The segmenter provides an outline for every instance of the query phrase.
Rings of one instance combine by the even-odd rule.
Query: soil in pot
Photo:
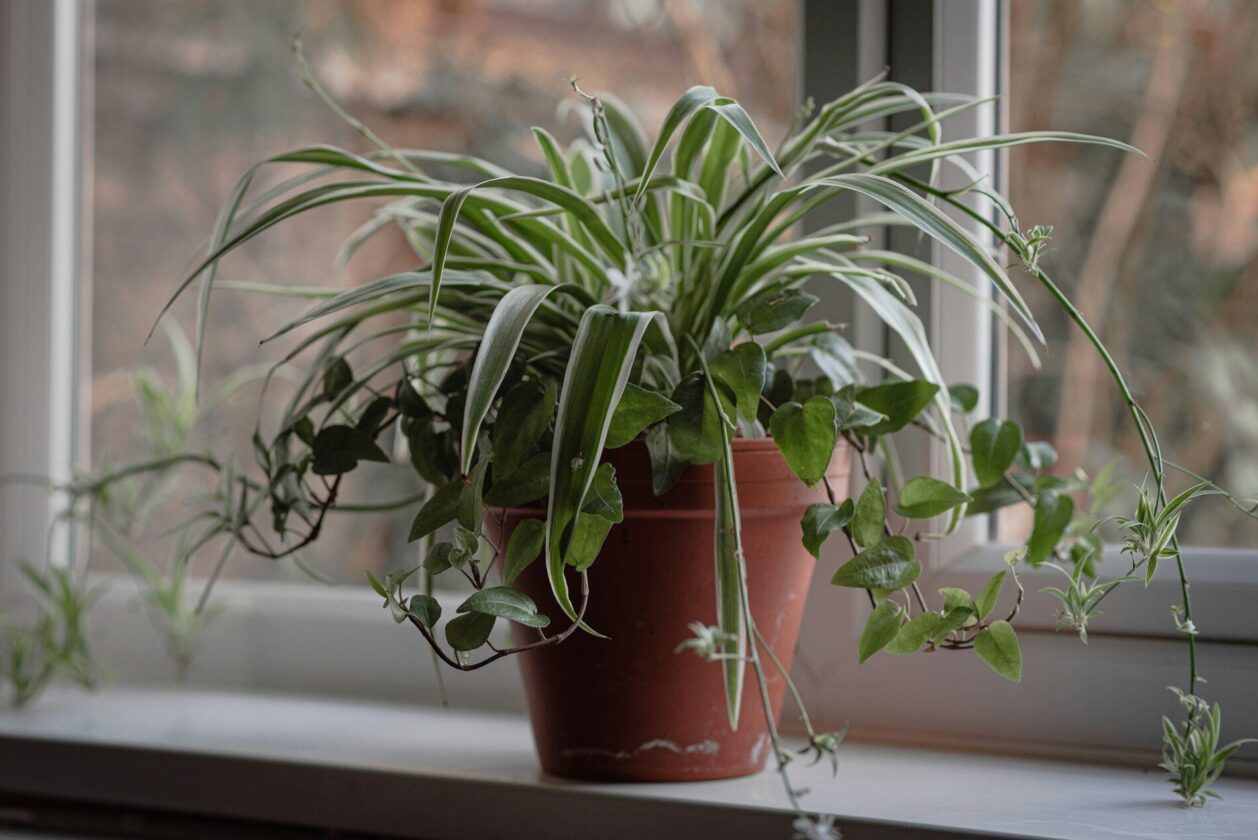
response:
[[[688,623],[715,624],[713,466],[690,466],[674,488],[658,499],[652,492],[649,455],[640,441],[604,454],[614,466],[624,502],[624,521],[613,528],[589,573],[590,599],[585,621],[608,639],[577,632],[563,643],[519,655],[539,759],[547,774],[584,779],[635,781],[710,780],[752,774],[762,768],[771,751],[755,677],[748,668],[738,730],[730,730],[720,667],[675,648],[692,635]],[[790,668],[815,559],[801,545],[800,518],[809,504],[826,500],[824,487],[808,488],[794,476],[771,439],[736,439],[734,451],[752,614],[783,666]],[[539,558],[513,584],[532,597],[558,628],[566,621],[551,595],[543,563]],[[525,518],[545,516],[540,510],[511,509],[500,525],[491,514],[488,531],[503,546],[513,528]],[[846,493],[850,453],[841,442],[827,473],[835,492]],[[786,683],[766,660],[773,714],[780,713]],[[535,641],[536,631],[515,625],[516,643]],[[579,589],[575,574],[569,574],[574,598]]]

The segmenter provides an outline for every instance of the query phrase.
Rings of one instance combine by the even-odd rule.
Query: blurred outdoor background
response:
[[[288,47],[291,36],[301,31],[314,72],[343,105],[395,145],[468,152],[520,170],[542,172],[528,127],[541,124],[565,142],[579,129],[567,78],[575,73],[587,89],[612,92],[640,112],[650,132],[686,86],[705,82],[739,99],[772,144],[784,133],[799,100],[800,12],[794,0],[202,0],[97,0],[90,32],[95,52],[85,194],[91,231],[91,302],[82,324],[90,350],[90,447],[93,468],[182,445],[153,429],[136,405],[137,389],[153,413],[176,411],[188,404],[162,333],[141,346],[153,318],[207,235],[237,178],[258,159],[316,141],[364,151],[366,144],[302,87]],[[1141,146],[1153,161],[1084,146],[1056,145],[1017,149],[1010,157],[1012,199],[1023,227],[1053,224],[1055,249],[1045,261],[1108,341],[1163,435],[1168,457],[1245,495],[1258,489],[1258,234],[1258,66],[1249,55],[1258,37],[1258,4],[1241,0],[1015,0],[1011,5],[1010,126],[1014,131],[1049,128],[1106,134]],[[1094,471],[1113,461],[1120,477],[1140,481],[1138,443],[1112,387],[1064,320],[1027,282],[1022,287],[1050,337],[1043,370],[1033,372],[1015,349],[1008,360],[1010,413],[1061,450],[1064,467]],[[334,265],[340,240],[368,219],[361,206],[330,208],[275,230],[224,265],[220,280],[344,287],[410,266],[404,241],[379,239],[341,270]],[[254,365],[280,357],[284,346],[258,349],[256,342],[309,303],[226,291],[213,298],[204,389],[250,377]],[[361,583],[364,569],[391,568],[406,547],[411,507],[394,516],[338,516],[302,561],[331,580]],[[238,449],[245,464],[261,386],[254,381],[208,412],[195,431]],[[1255,530],[1219,502],[1194,505],[1180,530],[1186,544],[1252,546]],[[380,499],[404,496],[416,488],[410,468],[369,465],[353,474],[344,494]],[[240,555],[229,562],[228,574],[253,577],[300,577],[291,566]],[[140,544],[157,564],[172,547],[154,526]],[[190,297],[174,313],[190,335],[195,310]]]
[[[1252,53],[1258,38],[1258,3],[1247,0],[1013,0],[1011,17],[1010,130],[1071,130],[1118,138],[1141,148],[1151,160],[1073,144],[1048,144],[1012,150],[1009,161],[1009,194],[1024,229],[1036,224],[1054,226],[1054,249],[1043,261],[1108,344],[1159,433],[1168,459],[1245,496],[1258,493],[1258,214],[1258,64]],[[1065,467],[1082,466],[1092,473],[1113,461],[1117,478],[1139,483],[1145,475],[1137,432],[1104,369],[1080,335],[1037,286],[1021,286],[1049,339],[1043,371],[1034,372],[1016,348],[1009,353],[1009,406],[1031,436],[1054,441]],[[1204,500],[1186,512],[1179,531],[1184,545],[1254,548],[1258,543],[1254,524],[1219,500]]]
[[[289,47],[299,31],[314,72],[333,97],[395,146],[466,152],[530,174],[545,175],[529,127],[544,126],[564,144],[581,133],[569,80],[575,74],[586,90],[611,92],[636,110],[652,134],[672,102],[691,84],[707,83],[738,97],[768,139],[781,137],[796,109],[800,20],[796,3],[749,0],[191,0],[99,0],[95,3],[94,154],[87,156],[93,217],[91,335],[90,447],[94,467],[123,462],[177,442],[137,421],[135,366],[149,364],[168,390],[180,391],[165,336],[159,331],[147,348],[140,346],[157,312],[214,226],[217,213],[245,169],[261,159],[300,146],[325,143],[368,152],[367,144],[302,86]],[[221,281],[343,287],[414,266],[403,238],[377,240],[340,271],[334,264],[341,241],[371,217],[361,203],[323,209],[277,229],[224,264]],[[220,293],[213,298],[204,368],[205,390],[249,372],[248,366],[280,358],[286,346],[257,348],[258,341],[311,303],[243,293]],[[334,515],[320,540],[301,557],[304,565],[336,581],[362,584],[364,568],[378,572],[399,565],[414,509],[413,504],[394,515]],[[236,446],[241,464],[252,465],[250,438],[261,385],[245,386],[200,421],[195,435],[214,434],[218,446]],[[347,478],[343,497],[384,500],[413,494],[418,478],[407,465],[365,465]],[[228,563],[228,576],[303,578],[294,566],[239,554]],[[146,510],[151,525],[137,543],[153,563],[164,565],[175,546],[161,535],[161,510]],[[191,339],[196,297],[190,294],[174,312]],[[291,171],[263,173],[263,183],[275,183]],[[172,481],[148,495],[180,494]],[[210,546],[201,560],[207,574],[216,552]],[[92,562],[107,566],[115,561],[98,551]],[[158,407],[182,400],[157,395]],[[184,473],[193,481],[201,477],[193,466]]]

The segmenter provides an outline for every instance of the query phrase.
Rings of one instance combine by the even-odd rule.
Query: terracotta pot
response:
[[[754,673],[748,668],[738,729],[730,731],[719,665],[674,649],[691,634],[689,622],[715,623],[713,466],[689,467],[675,487],[659,499],[652,493],[649,458],[644,443],[636,442],[604,455],[615,467],[625,509],[625,521],[613,528],[590,574],[589,625],[610,638],[604,640],[578,631],[562,644],[519,655],[537,749],[543,769],[553,775],[585,779],[636,781],[710,780],[751,774],[761,769],[771,751]],[[753,617],[780,660],[790,668],[815,559],[801,546],[800,518],[808,505],[825,500],[824,487],[809,489],[793,475],[771,439],[737,439],[734,452]],[[558,628],[565,620],[549,589],[543,563],[539,559],[514,584],[532,597]],[[837,492],[846,492],[849,452],[842,443],[830,465],[829,478]],[[497,543],[502,546],[519,520],[545,516],[541,510],[509,510]],[[780,713],[785,683],[766,661],[774,716]],[[534,630],[514,625],[517,644],[537,639]],[[575,600],[579,587],[575,573],[568,573]]]

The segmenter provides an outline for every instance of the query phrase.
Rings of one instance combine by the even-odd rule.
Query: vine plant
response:
[[[830,582],[867,591],[872,608],[860,639],[858,656],[970,650],[1004,678],[1021,680],[1022,662],[1015,627],[1026,594],[1018,568],[1055,565],[1066,582],[1046,592],[1060,601],[1062,621],[1082,637],[1109,592],[1171,561],[1182,585],[1177,619],[1188,649],[1185,735],[1167,723],[1167,767],[1184,801],[1196,805],[1234,745],[1218,747],[1218,716],[1195,697],[1199,681],[1189,584],[1174,530],[1182,507],[1215,486],[1201,483],[1170,499],[1157,435],[1103,343],[1038,262],[1051,230],[1021,228],[1011,208],[964,159],[966,153],[1036,142],[1094,143],[1133,153],[1124,143],[1060,131],[944,140],[941,127],[949,116],[985,103],[967,96],[918,92],[881,76],[820,107],[805,105],[785,138],[772,151],[738,103],[708,87],[692,87],[672,106],[653,142],[619,101],[571,86],[583,104],[585,136],[564,149],[544,128],[532,129],[548,176],[519,175],[468,155],[393,148],[331,101],[298,58],[308,86],[377,148],[365,154],[316,145],[278,155],[248,171],[230,196],[201,260],[179,284],[169,304],[195,286],[199,294],[198,353],[221,259],[272,227],[331,203],[388,199],[345,244],[343,259],[382,231],[400,229],[416,255],[414,268],[331,295],[266,339],[303,333],[280,364],[297,373],[293,395],[278,417],[260,417],[254,444],[258,479],[203,459],[221,474],[226,500],[202,515],[244,549],[271,559],[292,555],[318,538],[329,510],[350,507],[340,496],[341,478],[364,462],[387,462],[399,451],[432,489],[415,514],[409,538],[427,541],[422,564],[370,581],[397,622],[411,625],[447,667],[469,670],[582,633],[591,591],[587,572],[622,513],[614,471],[602,452],[644,439],[658,495],[667,492],[688,464],[716,464],[715,545],[719,622],[678,643],[724,669],[730,725],[738,724],[743,679],[754,679],[800,833],[830,837],[833,820],[809,817],[787,775],[792,757],[770,712],[765,671],[780,667],[750,611],[731,440],[769,435],[801,482],[824,486],[829,500],[809,506],[801,522],[802,541],[817,558],[827,538],[841,538],[853,552]],[[1101,355],[1144,441],[1150,476],[1132,517],[1119,520],[1131,564],[1120,576],[1101,580],[1100,507],[1116,490],[1106,477],[1058,476],[1052,446],[1027,440],[1014,420],[973,417],[978,391],[944,381],[916,312],[908,275],[931,278],[982,301],[1034,359],[1040,330],[998,253],[1004,247],[1028,279],[1045,287]],[[918,584],[920,543],[955,529],[960,520],[1022,503],[1034,509],[1032,533],[977,594],[950,586],[928,594]],[[838,325],[805,318],[818,299],[804,286],[849,288],[907,348],[913,371],[851,345]],[[869,233],[888,225],[910,226],[966,259],[998,294],[906,255],[869,247]],[[907,430],[935,436],[949,456],[946,475],[896,480],[895,440]],[[853,193],[882,205],[883,211],[797,235],[798,224],[826,202]],[[867,483],[855,501],[824,478],[840,439],[854,451]],[[557,628],[513,582],[533,562],[543,562],[555,600]],[[546,516],[520,523],[504,546],[492,543],[484,524],[505,509],[545,500]],[[815,731],[789,675],[783,673],[808,735],[803,753],[833,761],[842,734]],[[474,591],[445,622],[431,582],[439,574],[462,574]],[[535,642],[498,648],[490,637],[499,618],[538,629]],[[306,168],[248,201],[259,168]],[[959,168],[971,186],[946,191],[934,177],[941,165]],[[870,127],[895,114],[916,114],[916,125],[896,133]],[[992,235],[980,239],[955,222],[944,207],[969,215]],[[318,288],[251,289],[318,297]]]

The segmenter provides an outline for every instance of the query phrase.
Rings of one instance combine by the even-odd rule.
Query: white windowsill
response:
[[[49,797],[403,836],[412,831],[425,838],[636,836],[649,824],[652,837],[788,837],[790,820],[775,773],[724,782],[624,785],[575,783],[544,777],[537,768],[527,722],[517,715],[459,711],[349,700],[215,691],[111,687],[95,695],[56,689],[26,711],[0,713],[0,793]],[[1258,782],[1224,778],[1217,787],[1226,799],[1199,810],[1175,806],[1160,772],[1088,764],[989,756],[852,743],[843,746],[837,779],[824,767],[795,766],[795,783],[812,789],[805,801],[810,809],[837,813],[848,838],[971,836],[976,833],[1044,838],[1234,838],[1258,836]]]

